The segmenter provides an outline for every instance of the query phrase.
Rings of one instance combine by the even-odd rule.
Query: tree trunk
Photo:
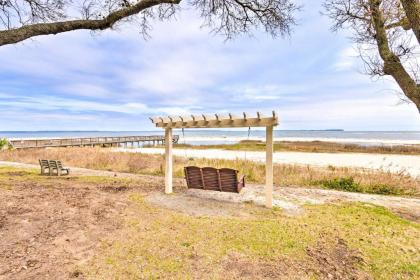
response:
[[[393,77],[399,85],[406,96],[408,98],[416,105],[420,114],[420,86],[416,84],[415,80],[410,76],[403,66],[398,56],[393,53],[389,46],[384,20],[383,14],[380,7],[382,0],[369,0],[370,9],[372,13],[372,21],[376,34],[375,38],[378,46],[379,53],[384,62],[384,73]]]
[[[405,11],[407,17],[411,27],[420,45],[420,1],[418,0],[401,0],[401,2]]]

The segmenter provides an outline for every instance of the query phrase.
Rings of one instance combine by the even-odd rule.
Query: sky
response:
[[[274,38],[260,31],[255,32],[253,37],[241,36],[229,41],[211,33],[194,11],[184,5],[176,20],[154,23],[150,38],[146,40],[139,34],[139,28],[133,23],[119,24],[116,29],[99,32],[80,31],[50,36],[42,36],[17,44],[0,47],[0,130],[12,131],[27,130],[154,130],[148,117],[172,115],[255,112],[270,113],[273,109],[278,113],[280,121],[279,129],[409,130],[420,130],[420,116],[413,104],[402,102],[396,83],[389,79],[374,79],[362,73],[363,67],[351,42],[345,32],[334,33],[330,31],[331,21],[321,14],[321,1],[306,1],[301,11],[296,14],[298,24],[288,38]]]

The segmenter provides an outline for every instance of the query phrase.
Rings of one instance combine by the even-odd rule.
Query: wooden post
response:
[[[172,193],[172,173],[173,169],[172,166],[173,162],[172,149],[172,128],[166,128],[165,131],[165,157],[166,161],[165,178],[165,193],[168,194]]]
[[[265,206],[268,208],[272,208],[273,190],[273,126],[267,126],[266,129],[266,182],[265,191],[266,201]]]

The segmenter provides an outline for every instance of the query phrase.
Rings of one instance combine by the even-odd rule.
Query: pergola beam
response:
[[[182,116],[178,116],[151,118],[152,122],[159,128],[221,128],[244,127],[260,127],[275,126],[279,123],[274,111],[272,116],[268,117],[264,117],[258,112],[256,117],[250,117],[244,112],[242,117],[234,117],[230,114],[226,117],[216,114],[212,116],[200,115],[192,115],[189,117]]]

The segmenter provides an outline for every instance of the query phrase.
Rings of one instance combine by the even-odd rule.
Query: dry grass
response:
[[[395,154],[420,155],[420,145],[392,145],[366,146],[348,143],[342,143],[319,141],[282,141],[274,143],[274,151],[286,151],[309,152],[330,152],[334,153],[339,152],[370,153]],[[235,144],[211,145],[193,146],[196,149],[216,149],[237,150],[260,151],[265,151],[265,142],[256,140],[245,140]],[[178,144],[174,147],[181,148],[191,148],[192,145],[184,144]]]
[[[358,170],[351,168],[332,167],[326,168],[305,167],[296,165],[276,164],[274,168],[274,184],[284,186],[311,186],[369,193],[420,196],[420,180],[401,174],[396,174],[389,172]],[[29,163],[37,163],[38,159],[42,158],[62,160],[66,165],[94,169],[154,175],[164,175],[164,157],[160,155],[150,155],[135,153],[111,152],[107,149],[93,148],[56,148],[54,149],[40,149],[5,151],[0,152],[0,160],[13,161]],[[265,177],[265,168],[264,164],[249,161],[239,160],[189,159],[175,157],[174,174],[178,177],[183,177],[183,167],[189,165],[221,167],[228,167],[236,169],[247,176],[247,182],[264,183]]]

